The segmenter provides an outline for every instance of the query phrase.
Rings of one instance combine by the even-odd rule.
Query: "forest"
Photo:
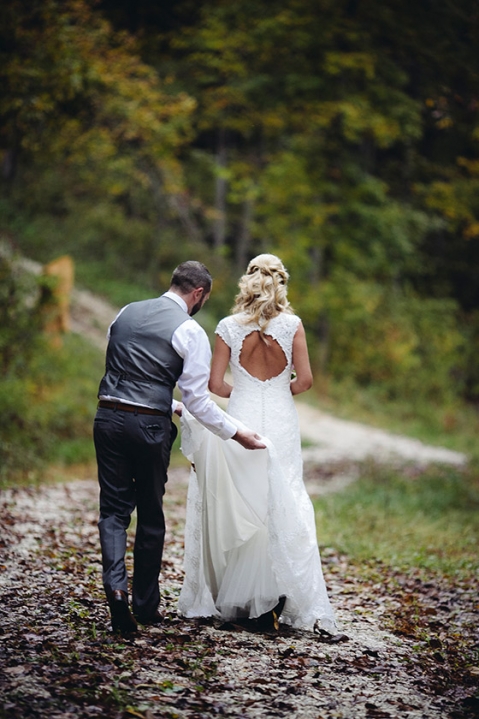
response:
[[[0,9],[0,240],[0,314],[0,398],[9,409],[2,431],[4,437],[27,420],[20,410],[43,395],[34,376],[45,376],[45,368],[32,369],[41,332],[43,290],[32,294],[31,282],[14,270],[17,254],[45,263],[65,253],[74,258],[77,283],[119,304],[165,290],[174,265],[191,257],[207,263],[216,279],[208,313],[216,320],[230,308],[238,279],[250,258],[261,251],[278,253],[291,273],[289,300],[305,324],[318,388],[343,386],[343,392],[368,391],[378,403],[406,402],[410,412],[440,411],[444,430],[457,424],[457,408],[468,407],[476,424],[479,383],[479,10],[476,0],[277,0],[201,0],[136,0],[7,0]]]

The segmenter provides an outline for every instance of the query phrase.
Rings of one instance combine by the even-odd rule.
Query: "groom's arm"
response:
[[[172,345],[175,350],[183,359],[183,371],[178,381],[178,386],[182,394],[183,404],[198,421],[215,434],[224,440],[232,438],[247,449],[260,449],[265,447],[258,436],[250,430],[239,430],[222,410],[211,399],[208,389],[208,382],[210,373],[211,351],[207,335],[198,323],[194,320],[188,320],[177,328],[172,337]]]

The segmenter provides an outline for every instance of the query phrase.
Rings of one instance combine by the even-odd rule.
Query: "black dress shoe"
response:
[[[282,595],[279,599],[278,604],[273,609],[257,618],[256,623],[257,628],[261,631],[279,631],[279,618],[284,608],[286,600],[286,596]]]
[[[127,596],[125,592],[121,590],[115,590],[109,599],[109,603],[111,615],[112,628],[114,633],[119,633],[124,636],[138,632],[138,626],[136,621],[129,609]]]
[[[157,625],[163,622],[164,617],[157,608],[153,614],[149,616],[145,617],[140,615],[136,615],[138,622],[143,625]]]

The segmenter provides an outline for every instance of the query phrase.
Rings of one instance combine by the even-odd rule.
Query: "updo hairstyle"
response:
[[[235,299],[235,304],[232,310],[233,314],[244,313],[245,317],[240,320],[245,323],[254,323],[259,326],[261,336],[264,340],[264,333],[271,319],[282,312],[294,313],[287,298],[287,284],[289,276],[282,262],[277,256],[270,254],[261,254],[251,260],[244,275],[238,280],[239,292]]]

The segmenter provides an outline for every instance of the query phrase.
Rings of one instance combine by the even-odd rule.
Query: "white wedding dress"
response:
[[[302,462],[298,418],[290,388],[293,340],[300,318],[283,312],[270,321],[265,335],[276,340],[284,352],[286,365],[279,375],[263,381],[250,375],[240,363],[241,347],[246,336],[259,329],[257,325],[240,323],[241,315],[234,315],[221,320],[216,331],[231,349],[230,364],[234,386],[228,406],[228,414],[239,427],[246,426],[260,434],[268,448],[264,450],[246,450],[233,440],[223,441],[203,427],[185,410],[182,419],[182,451],[195,466],[191,472],[188,492],[185,543],[185,576],[178,607],[181,614],[186,617],[213,616],[226,620],[244,617],[254,618],[273,609],[282,595],[288,597],[280,620],[297,628],[312,629],[318,620],[322,629],[336,633],[337,627],[324,582],[316,535],[314,510],[302,480]]]

